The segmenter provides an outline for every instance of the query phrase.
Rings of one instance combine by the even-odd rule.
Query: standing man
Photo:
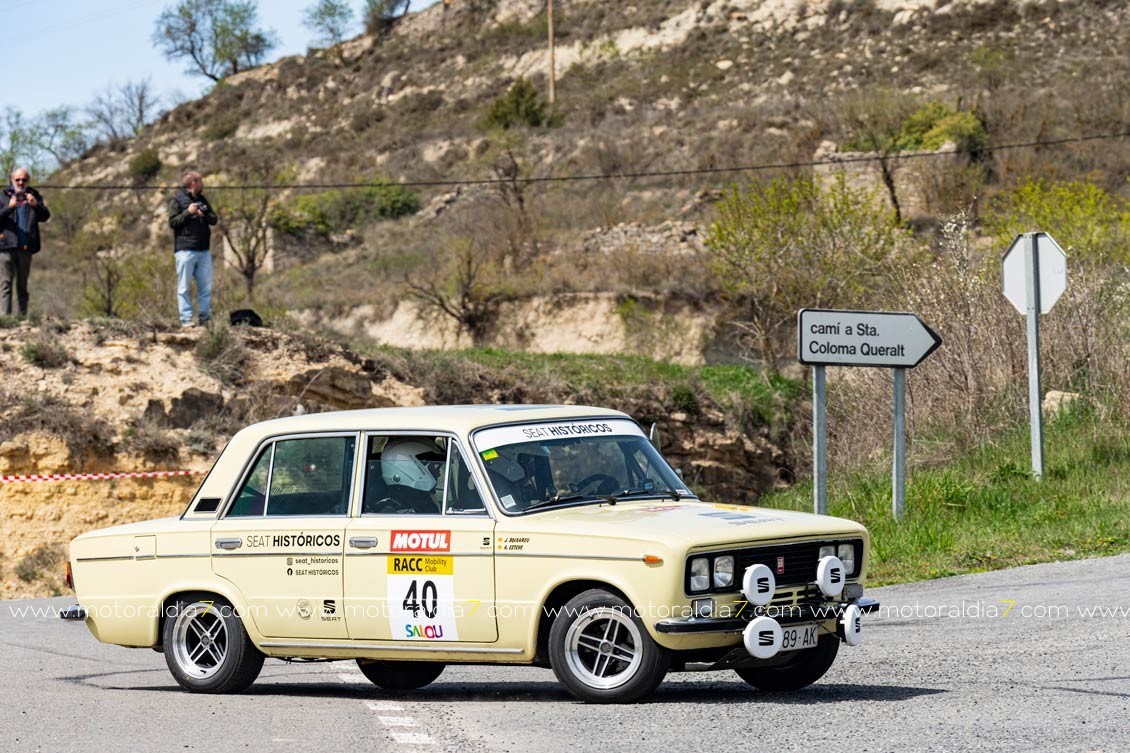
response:
[[[205,325],[211,319],[212,269],[212,258],[210,250],[211,226],[216,225],[219,219],[202,193],[204,180],[199,172],[189,171],[183,175],[183,187],[174,194],[168,205],[169,223],[174,235],[174,251],[176,266],[179,316],[182,327],[193,327],[193,307],[190,292],[191,281],[196,281],[198,321],[200,325]]]
[[[12,315],[12,283],[15,279],[18,304],[18,312],[21,317],[27,316],[29,298],[28,285],[32,256],[40,250],[41,245],[39,223],[50,219],[50,212],[38,191],[30,186],[30,174],[26,168],[17,168],[10,174],[10,183],[0,196],[0,315]]]

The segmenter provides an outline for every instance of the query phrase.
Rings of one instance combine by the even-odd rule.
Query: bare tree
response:
[[[277,44],[275,32],[259,28],[257,3],[252,0],[178,0],[175,6],[166,8],[158,18],[152,40],[167,59],[187,59],[190,64],[188,72],[201,75],[218,82],[223,78],[259,64]]]
[[[497,314],[499,305],[510,298],[506,290],[497,283],[501,277],[496,257],[473,236],[451,238],[443,249],[433,255],[426,274],[406,277],[405,284],[409,294],[423,303],[431,310],[456,322],[461,330],[465,331],[476,345],[481,343],[490,330]]]
[[[153,90],[152,81],[148,78],[135,81],[127,81],[122,84],[109,86],[92,101],[86,110],[93,126],[101,138],[110,141],[118,141],[138,135],[159,113],[161,104],[159,95]]]
[[[262,185],[287,181],[287,171],[277,169],[270,157],[262,156],[245,163],[231,174],[231,182],[240,187],[221,192],[222,199],[216,202],[221,232],[235,261],[233,265],[244,279],[248,299],[253,298],[256,275],[264,267],[271,248],[271,221],[278,193]]]
[[[407,12],[410,6],[410,0],[365,0],[364,13],[364,20],[366,32],[373,35],[377,35],[387,33],[399,18]]]

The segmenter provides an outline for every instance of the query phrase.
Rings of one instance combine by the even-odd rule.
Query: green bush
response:
[[[135,184],[143,184],[155,178],[161,171],[163,164],[156,149],[151,147],[141,151],[130,160],[128,168],[130,176]]]
[[[533,84],[523,78],[518,78],[505,94],[493,101],[479,124],[479,128],[483,130],[501,129],[506,130],[520,125],[534,128],[552,126],[557,124],[556,120],[549,112]]]
[[[217,115],[208,123],[203,132],[205,139],[209,141],[221,141],[234,135],[238,129],[240,122],[240,115],[238,111],[228,111]]]
[[[378,220],[393,219],[413,214],[420,209],[419,197],[406,187],[382,180],[361,188],[334,190],[298,196],[292,203],[277,208],[272,215],[271,223],[274,230],[285,235],[298,236],[310,232],[326,236]]]
[[[63,548],[59,545],[41,545],[20,560],[16,568],[16,575],[22,581],[29,583],[38,580],[45,575],[51,575],[50,571],[60,565],[64,561]]]
[[[988,134],[978,116],[972,112],[955,110],[939,102],[928,102],[910,114],[903,122],[893,138],[893,151],[939,150],[946,142],[954,143],[963,152],[974,153],[988,145]],[[843,146],[844,151],[875,151],[884,144],[874,144],[874,136],[858,132],[855,137]]]
[[[63,346],[54,340],[38,339],[29,341],[22,346],[20,352],[24,359],[30,364],[44,368],[56,368],[64,366],[71,362],[70,355]]]

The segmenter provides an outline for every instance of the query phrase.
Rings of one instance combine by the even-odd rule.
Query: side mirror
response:
[[[648,435],[649,442],[657,449],[660,449],[658,425],[657,422],[653,422],[650,427]]]
[[[683,478],[683,469],[680,467],[674,469],[676,474],[679,478],[681,481]]]

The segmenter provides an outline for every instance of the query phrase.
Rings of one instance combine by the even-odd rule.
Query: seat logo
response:
[[[759,577],[757,580],[757,592],[760,594],[768,593],[770,590],[770,586],[768,577]]]
[[[842,572],[839,568],[832,568],[829,575],[831,583],[836,584],[841,583],[843,579]]]
[[[775,638],[773,631],[769,630],[759,631],[758,636],[759,646],[774,646]]]

